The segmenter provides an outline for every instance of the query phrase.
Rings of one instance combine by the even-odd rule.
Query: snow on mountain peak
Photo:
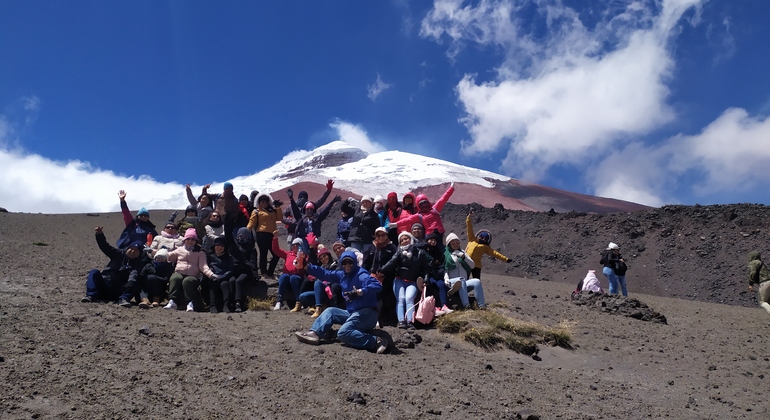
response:
[[[494,186],[488,179],[507,181],[512,178],[491,172],[468,167],[437,159],[400,151],[387,151],[370,154],[343,141],[334,141],[310,151],[300,150],[289,153],[278,163],[253,175],[235,178],[231,181],[236,191],[249,191],[253,189],[269,193],[284,189],[300,182],[325,183],[327,179],[333,179],[337,188],[361,195],[386,195],[390,190],[402,194],[417,188],[454,182],[473,183],[489,188]]]

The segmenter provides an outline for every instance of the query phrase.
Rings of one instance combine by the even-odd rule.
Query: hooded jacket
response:
[[[336,270],[327,270],[315,265],[308,265],[307,273],[321,280],[333,283],[339,283],[341,285],[343,294],[354,289],[362,289],[363,295],[346,301],[346,310],[350,313],[366,308],[377,309],[377,302],[376,295],[383,289],[378,280],[371,275],[367,270],[359,266],[357,262],[357,256],[352,251],[344,251],[341,256],[340,261],[346,258],[351,258],[354,262],[353,268],[349,273],[345,273],[344,268]]]
[[[304,191],[300,191],[297,196],[297,202],[290,198],[290,204],[284,212],[282,220],[289,234],[292,235],[296,232],[296,228],[299,221],[304,217],[305,211],[305,205],[308,201],[308,194]],[[315,209],[319,209],[324,204],[331,192],[328,188],[317,201],[312,202]]]
[[[469,240],[468,244],[466,247],[466,253],[470,256],[474,263],[476,268],[481,269],[482,267],[482,259],[483,255],[488,255],[496,258],[502,261],[507,261],[508,257],[495,250],[489,244],[482,244],[477,241],[473,229],[470,214],[466,218],[466,229]]]
[[[120,203],[123,216],[126,226],[120,236],[116,244],[117,248],[122,249],[126,249],[132,242],[139,241],[148,244],[152,243],[152,241],[158,234],[153,223],[148,220],[144,221],[138,219],[132,216],[125,200],[121,200]]]
[[[604,293],[604,291],[601,287],[599,279],[595,276],[595,270],[589,270],[586,276],[583,280],[583,285],[581,291],[589,291],[597,293]]]
[[[255,279],[259,279],[258,268],[257,255],[253,238],[250,232],[245,228],[241,228],[237,231],[235,239],[231,230],[225,230],[225,236],[228,253],[232,256],[234,264],[234,275],[238,276],[245,273]]]
[[[271,233],[276,230],[278,222],[282,222],[282,211],[280,207],[274,208],[270,205],[265,209],[258,207],[253,210],[246,228],[250,230],[254,229],[258,232],[264,232]]]
[[[352,219],[348,240],[350,243],[357,242],[361,242],[365,244],[370,244],[374,239],[374,232],[380,225],[380,219],[377,213],[371,208],[367,211],[363,211],[363,208],[359,206],[358,210]]]
[[[766,281],[770,281],[770,270],[762,261],[760,252],[756,251],[749,252],[749,263],[748,267],[749,275],[749,285],[752,285],[765,282]]]
[[[110,260],[106,266],[101,272],[102,276],[110,282],[114,284],[120,284],[132,281],[137,281],[139,276],[143,269],[150,261],[145,252],[141,252],[137,258],[131,259],[126,256],[126,250],[131,244],[127,244],[126,249],[122,249],[115,248],[108,244],[104,233],[96,233],[95,237],[97,244],[100,249]],[[140,240],[133,243],[138,244]]]
[[[429,258],[425,251],[416,246],[412,243],[406,246],[399,246],[394,256],[379,270],[386,275],[393,275],[404,280],[412,282],[416,281],[418,277],[422,277],[426,279],[429,272]],[[409,235],[414,240],[411,234],[403,233],[401,235]]]
[[[432,232],[436,230],[443,235],[445,231],[440,213],[454,191],[454,187],[450,186],[434,205],[432,205],[428,211],[421,211],[406,218],[398,220],[398,227],[399,231],[409,229],[413,223],[421,223],[425,228],[425,232]],[[420,194],[416,197],[415,205],[419,210],[419,203],[424,200],[430,202],[424,194]]]
[[[467,279],[471,277],[471,270],[475,268],[475,264],[471,258],[466,253],[460,249],[453,251],[450,250],[449,244],[452,240],[460,238],[454,233],[447,234],[445,241],[446,245],[444,263],[444,279],[447,280],[454,278],[460,278]],[[464,262],[466,266],[462,266]]]

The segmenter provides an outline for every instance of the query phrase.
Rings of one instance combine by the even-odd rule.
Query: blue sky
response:
[[[759,0],[728,2],[692,0],[638,1],[524,1],[518,0],[446,1],[26,1],[0,2],[0,205],[12,211],[100,211],[115,204],[115,192],[123,187],[139,198],[176,191],[185,183],[220,182],[267,168],[295,149],[310,149],[340,138],[363,148],[414,152],[563,189],[650,204],[760,202],[770,205],[770,76],[770,2]]]

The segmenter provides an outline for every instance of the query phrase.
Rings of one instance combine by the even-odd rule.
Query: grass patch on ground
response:
[[[272,310],[275,304],[275,298],[264,299],[259,299],[248,297],[248,310],[253,311],[267,311]]]
[[[571,325],[563,323],[555,327],[548,326],[532,322],[527,322],[511,318],[493,310],[481,310],[479,311],[457,311],[442,316],[437,319],[436,324],[438,330],[445,333],[458,334],[465,340],[486,350],[496,350],[504,347],[514,351],[528,355],[537,353],[539,343],[571,349]]]

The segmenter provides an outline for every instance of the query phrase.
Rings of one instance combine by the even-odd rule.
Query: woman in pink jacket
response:
[[[424,226],[426,235],[434,232],[438,232],[438,243],[443,245],[443,236],[445,232],[440,213],[454,191],[453,181],[450,186],[433,206],[424,194],[420,194],[416,197],[418,212],[406,218],[399,219],[398,224],[398,228],[399,232],[404,231],[408,231],[414,223],[420,223]]]
[[[169,253],[168,262],[176,262],[176,268],[169,280],[169,301],[164,309],[177,309],[179,303],[188,302],[186,308],[188,312],[204,310],[199,290],[201,273],[214,280],[219,280],[218,276],[208,267],[206,255],[197,243],[197,234],[194,229],[189,229],[185,232],[184,241],[184,246],[176,249]]]

